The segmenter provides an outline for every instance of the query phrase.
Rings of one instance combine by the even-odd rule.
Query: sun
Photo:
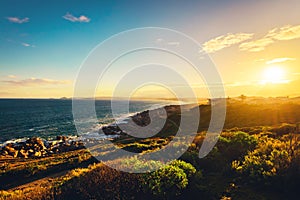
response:
[[[284,83],[286,82],[285,77],[285,72],[283,68],[278,66],[273,66],[265,69],[263,73],[263,78],[262,83],[266,84],[267,83],[277,84],[278,83]]]

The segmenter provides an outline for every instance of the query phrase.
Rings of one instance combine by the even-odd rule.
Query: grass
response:
[[[87,150],[84,149],[80,150],[72,151],[43,158],[35,159],[24,159],[20,158],[10,159],[4,158],[0,159],[1,164],[0,179],[0,189],[4,189],[9,188],[28,182],[42,178],[50,174],[56,173],[62,171],[71,169],[77,167],[81,165],[86,165],[94,161],[90,154]]]
[[[124,136],[114,139],[110,145],[93,144],[89,151],[83,149],[36,159],[29,159],[1,157],[0,162],[0,199],[64,199],[68,198],[85,199],[165,199],[169,198],[176,199],[192,199],[196,198],[215,199],[293,199],[297,193],[297,187],[300,183],[300,137],[296,128],[300,119],[300,105],[289,102],[276,105],[266,104],[261,105],[235,102],[234,104],[228,103],[225,127],[214,149],[203,159],[198,159],[198,152],[206,135],[206,131],[210,117],[210,106],[200,105],[201,117],[198,133],[191,144],[186,143],[186,138],[177,138],[173,136],[177,132],[180,117],[183,113],[176,107],[168,107],[168,120],[164,127],[156,136],[145,139]],[[188,147],[188,150],[178,159],[183,161],[195,169],[192,176],[187,176],[186,172],[181,168],[172,167],[159,171],[155,174],[134,174],[118,171],[109,167],[93,158],[90,153],[109,158],[116,146],[125,150],[145,155],[150,152],[158,151],[172,141],[175,148]],[[111,161],[114,165],[132,168],[149,168],[161,165],[157,162],[149,163],[140,161],[135,158],[127,159],[121,158]],[[148,178],[152,176],[151,189],[147,188]],[[18,185],[29,183],[23,187]],[[60,175],[56,172],[65,172]]]

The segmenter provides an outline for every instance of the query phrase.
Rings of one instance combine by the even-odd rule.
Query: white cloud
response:
[[[239,48],[240,48],[241,51],[245,51],[256,52],[264,50],[266,46],[267,46],[273,43],[274,41],[272,39],[268,38],[264,38],[260,39],[244,43],[240,44]]]
[[[253,37],[253,34],[245,33],[237,33],[235,34],[229,33],[226,35],[222,35],[208,41],[203,44],[203,50],[208,53],[211,53],[223,49],[250,39]]]
[[[17,17],[7,17],[6,19],[11,22],[14,23],[19,23],[20,24],[29,22],[29,18],[28,17],[21,19]]]
[[[277,58],[270,60],[265,63],[267,64],[282,63],[283,62],[297,60],[294,58]]]
[[[300,25],[294,26],[289,25],[279,28],[277,28],[270,30],[266,36],[277,40],[289,40],[296,39],[300,38]]]
[[[90,18],[86,17],[87,16],[82,15],[78,17],[76,17],[69,13],[67,13],[67,14],[63,16],[63,18],[69,21],[74,22],[90,22]]]
[[[265,36],[260,39],[244,43],[243,42],[240,46],[240,50],[242,51],[245,51],[256,52],[264,50],[266,47],[272,44],[277,41],[287,40],[298,39],[300,38],[300,25],[294,26],[289,25],[279,28],[275,28],[269,31]]]
[[[23,43],[25,42],[21,43],[22,46],[27,47],[34,47],[36,46],[28,43]]]
[[[5,83],[18,86],[35,86],[50,85],[54,85],[69,84],[72,82],[68,80],[54,80],[50,79],[36,78],[27,78],[29,79],[17,80],[5,80],[1,82]]]
[[[35,45],[24,42],[17,41],[9,39],[7,39],[7,42],[13,43],[14,44],[21,45],[25,47],[37,47]]]
[[[27,43],[21,43],[23,46],[28,47],[31,45]]]

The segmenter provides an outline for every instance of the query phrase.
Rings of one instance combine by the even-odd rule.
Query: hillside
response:
[[[225,126],[217,144],[207,157],[198,159],[198,153],[206,133],[207,126],[210,118],[210,105],[200,105],[201,117],[199,132],[191,145],[185,143],[184,139],[178,141],[177,145],[189,145],[188,151],[181,156],[178,161],[173,162],[155,172],[143,174],[134,174],[118,171],[109,167],[93,158],[88,150],[80,148],[72,148],[50,155],[38,155],[26,158],[2,154],[0,158],[0,199],[99,199],[162,199],[192,199],[196,198],[213,199],[291,199],[296,198],[300,177],[300,149],[298,123],[300,119],[300,105],[294,102],[284,102],[274,105],[268,103],[228,102]],[[165,108],[168,114],[168,119],[163,129],[157,135],[147,139],[137,139],[129,136],[124,133],[113,141],[114,145],[125,150],[142,154],[158,151],[164,146],[169,144],[177,130],[181,114],[179,106],[169,106]],[[156,161],[150,165],[146,162],[141,161],[136,158],[125,158],[121,159],[111,160],[113,164],[127,168],[143,168],[150,169],[154,166],[162,166],[161,161]],[[136,121],[149,123],[147,111],[136,115]],[[97,147],[98,151],[109,158],[112,153],[109,146],[105,147]]]

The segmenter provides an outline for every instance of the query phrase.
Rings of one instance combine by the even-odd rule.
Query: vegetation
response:
[[[239,111],[235,117],[229,114],[227,120],[227,124],[213,150],[203,160],[197,157],[206,133],[204,124],[187,151],[177,160],[167,163],[160,161],[150,161],[140,160],[136,157],[111,160],[109,164],[121,167],[125,169],[148,171],[148,173],[127,173],[109,167],[102,162],[96,162],[85,149],[71,151],[47,157],[31,159],[19,158],[0,158],[0,165],[0,199],[142,199],[260,199],[296,199],[298,195],[298,187],[300,183],[300,136],[297,126],[298,114],[288,108],[297,109],[297,105],[286,104],[287,111],[278,111],[276,117],[286,123],[278,124],[273,116],[274,124],[270,122],[264,125],[267,119],[263,120],[266,116],[258,109],[258,104],[250,108],[245,108],[247,112],[256,114],[253,110],[257,110],[256,117],[250,116],[244,121],[246,116]],[[173,128],[162,131],[160,136],[144,139],[136,139],[124,136],[114,141],[115,145],[126,150],[142,154],[142,155],[159,150],[173,139],[175,148],[185,144],[186,138],[176,138],[164,131],[177,129]],[[111,147],[102,148],[104,156],[109,156],[111,152]],[[263,110],[269,114],[274,113],[270,106],[264,105],[269,111]],[[173,112],[172,116],[174,121],[180,115]],[[30,185],[31,181],[37,181],[34,187]],[[21,186],[16,183],[28,183],[29,185]],[[239,110],[233,106],[229,111]],[[232,126],[238,123],[243,125]],[[244,124],[253,124],[248,127]],[[279,104],[280,109],[284,106]],[[286,115],[294,116],[290,118]],[[95,145],[95,149],[100,148]]]

